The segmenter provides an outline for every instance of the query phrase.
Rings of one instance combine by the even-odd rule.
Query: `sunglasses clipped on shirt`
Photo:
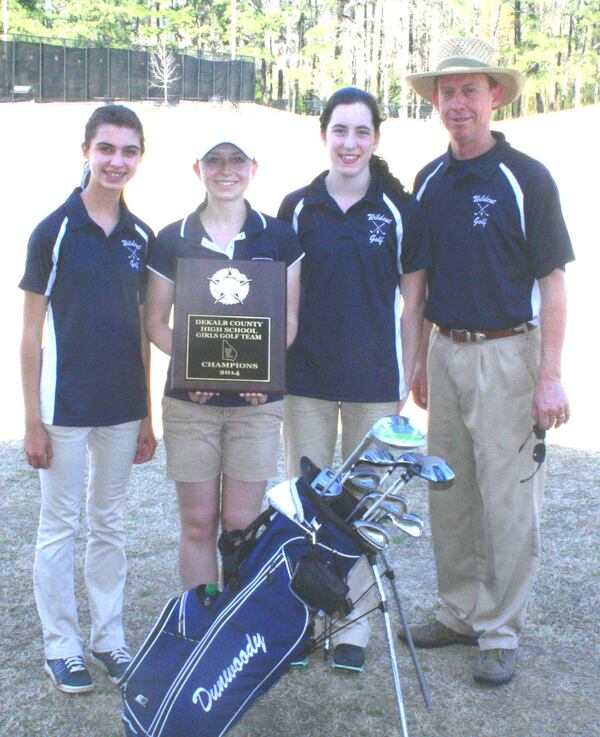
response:
[[[538,464],[533,473],[524,479],[521,480],[520,483],[525,483],[533,478],[539,470],[541,466],[544,462],[546,457],[546,445],[545,443],[546,431],[535,424],[518,451],[520,454],[533,433],[538,441],[533,448],[533,461]]]

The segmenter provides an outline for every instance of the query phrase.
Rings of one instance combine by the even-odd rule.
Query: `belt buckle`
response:
[[[474,343],[480,345],[484,343],[486,338],[485,333],[478,331],[472,331],[464,329],[450,329],[450,336],[453,341],[454,339],[454,334],[459,333],[464,336],[464,342],[469,343]]]

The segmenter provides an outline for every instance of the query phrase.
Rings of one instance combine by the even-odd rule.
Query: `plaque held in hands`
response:
[[[192,391],[285,393],[286,325],[286,263],[263,260],[252,261],[211,259],[178,258],[175,285],[171,378],[171,389]]]

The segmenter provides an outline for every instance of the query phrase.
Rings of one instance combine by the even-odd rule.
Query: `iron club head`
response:
[[[355,520],[352,525],[356,531],[373,551],[380,551],[389,545],[389,537],[385,528],[380,524],[373,522],[367,522],[363,520]]]

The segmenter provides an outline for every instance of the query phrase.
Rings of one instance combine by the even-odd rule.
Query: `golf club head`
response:
[[[407,505],[403,500],[399,502],[397,501],[392,502],[386,497],[386,501],[382,502],[374,519],[375,522],[379,522],[383,517],[388,516],[390,519],[395,518],[402,519],[407,512]]]
[[[367,522],[363,520],[355,520],[352,524],[355,530],[373,551],[380,551],[389,545],[389,537],[386,529],[380,524],[373,522]]]
[[[328,497],[332,497],[340,495],[342,491],[341,483],[336,478],[337,474],[329,467],[324,467],[310,485],[320,496]]]
[[[382,492],[378,491],[373,491],[364,495],[357,503],[345,521],[349,521],[350,519],[357,518],[361,511],[367,508],[371,505],[382,496]]]
[[[385,448],[388,447],[409,450],[423,446],[425,442],[425,437],[418,429],[413,426],[408,418],[400,415],[391,415],[382,418],[377,421],[370,430],[370,434],[372,438]]]
[[[422,520],[418,515],[406,512],[401,517],[391,516],[389,517],[393,525],[408,535],[414,538],[418,538],[422,535],[424,526]]]
[[[379,474],[376,471],[368,469],[356,469],[349,474],[344,480],[344,485],[350,490],[362,494],[375,491],[379,488],[380,480]]]
[[[386,448],[369,448],[364,451],[356,462],[355,466],[364,465],[376,468],[387,468],[395,464],[395,460]]]
[[[409,467],[419,462],[424,455],[410,451],[407,451],[398,456],[395,461],[395,465],[401,467]]]
[[[432,483],[447,483],[453,479],[455,474],[445,461],[440,457],[426,455],[428,456],[422,456],[414,463],[412,467],[415,471],[415,475]]]

